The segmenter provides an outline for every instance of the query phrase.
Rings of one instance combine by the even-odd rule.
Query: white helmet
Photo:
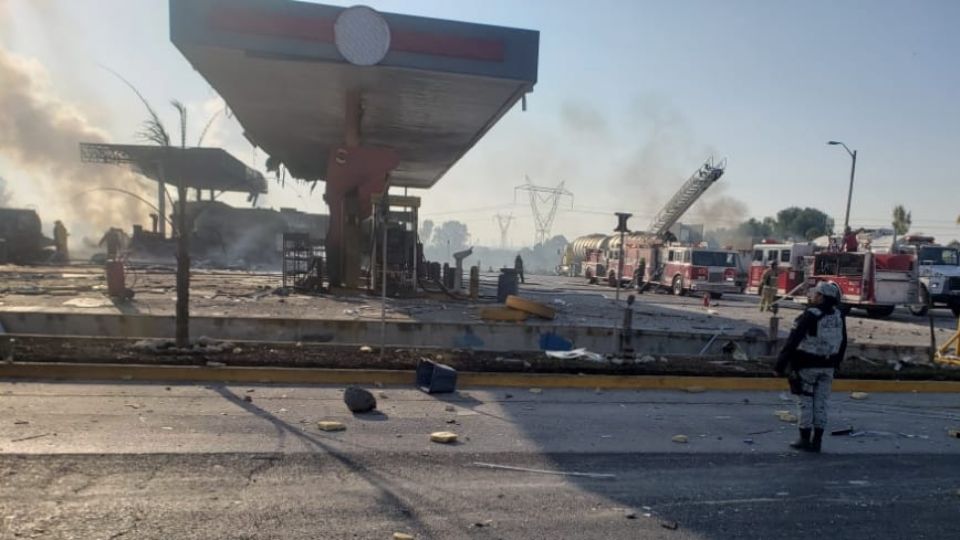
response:
[[[827,297],[829,297],[837,301],[840,301],[842,295],[839,286],[832,282],[824,281],[818,283],[814,290],[815,292]]]

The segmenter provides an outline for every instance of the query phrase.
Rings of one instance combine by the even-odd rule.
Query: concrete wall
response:
[[[497,351],[535,351],[543,349],[543,341],[567,340],[575,347],[603,354],[617,352],[619,332],[613,328],[535,324],[492,323],[474,324],[388,321],[385,330],[386,345],[396,347],[427,347]],[[377,346],[382,338],[380,322],[345,320],[198,317],[191,317],[191,335],[195,338],[203,336],[214,339],[237,341],[248,340],[333,343]],[[167,316],[0,311],[0,322],[7,333],[70,336],[91,336],[141,338],[172,338],[175,334],[174,317]],[[708,332],[637,331],[632,332],[632,347],[638,354],[663,355],[698,355],[714,336]],[[927,348],[868,344],[851,344],[849,353],[880,361],[911,359],[920,362],[927,357]],[[776,351],[777,344],[741,336],[720,336],[713,340],[708,352],[716,356],[731,339],[750,357],[767,356]]]

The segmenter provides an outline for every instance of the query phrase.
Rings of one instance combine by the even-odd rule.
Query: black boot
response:
[[[811,436],[811,428],[799,428],[799,439],[795,442],[789,445],[793,448],[800,450],[808,450],[811,448],[811,444],[810,440]]]
[[[821,452],[822,439],[824,431],[824,428],[815,428],[813,432],[813,437],[810,445],[806,450],[817,453]]]

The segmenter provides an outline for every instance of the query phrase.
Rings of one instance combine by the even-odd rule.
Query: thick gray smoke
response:
[[[36,202],[46,229],[57,219],[63,220],[74,236],[85,235],[96,237],[112,225],[128,229],[132,224],[148,222],[149,207],[132,197],[114,192],[90,191],[99,188],[117,188],[134,192],[151,201],[156,195],[141,178],[121,167],[80,163],[79,142],[107,142],[106,133],[90,124],[80,111],[51,93],[45,68],[37,62],[20,57],[0,48],[0,148],[0,155],[26,176],[19,178],[17,169],[5,171],[9,188],[18,195],[19,202],[29,202],[27,197],[20,195],[21,187],[26,190],[27,176],[39,183],[31,189],[41,196]]]
[[[596,135],[607,135],[608,125],[606,120],[600,111],[588,103],[574,100],[567,100],[562,103],[560,111],[561,119],[568,129],[587,134]]]
[[[687,213],[686,221],[692,223],[703,223],[705,231],[720,229],[731,229],[735,228],[749,217],[749,211],[747,205],[741,201],[726,194],[729,185],[724,183],[725,177],[716,182]]]
[[[6,180],[2,177],[0,177],[0,207],[11,206],[12,202],[12,193],[8,190]]]

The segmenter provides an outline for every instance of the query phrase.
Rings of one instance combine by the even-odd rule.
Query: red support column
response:
[[[371,196],[375,193],[382,193],[385,189],[388,175],[399,163],[399,157],[394,149],[356,146],[333,148],[328,160],[325,198],[330,210],[330,223],[327,236],[326,249],[331,288],[342,286],[350,288],[358,287],[360,264],[360,222],[370,216],[372,209]]]

